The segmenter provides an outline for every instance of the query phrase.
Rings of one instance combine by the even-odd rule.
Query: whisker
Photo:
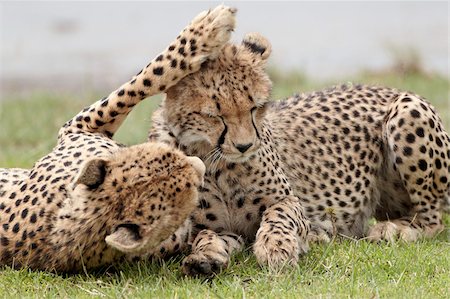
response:
[[[210,151],[210,152],[205,155],[205,162],[209,162],[207,161],[213,158],[213,157],[219,149],[216,147],[214,148]]]

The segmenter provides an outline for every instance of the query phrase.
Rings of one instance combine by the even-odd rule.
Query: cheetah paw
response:
[[[384,241],[393,242],[398,239],[408,242],[413,242],[417,240],[421,236],[421,232],[417,229],[410,226],[405,225],[401,223],[389,221],[383,221],[377,223],[371,227],[368,233],[368,239],[373,242]]]
[[[260,265],[268,265],[272,269],[280,269],[286,266],[294,266],[298,263],[299,255],[307,252],[308,248],[306,241],[302,247],[295,235],[277,235],[266,238],[258,238],[253,246],[253,250]]]
[[[328,229],[324,227],[317,225],[312,224],[309,231],[307,236],[308,242],[313,243],[330,243],[333,237],[333,233]]]
[[[194,46],[199,48],[199,55],[197,56],[198,62],[202,63],[204,61],[208,58],[214,58],[218,56],[220,50],[231,37],[231,33],[235,27],[235,15],[237,10],[234,8],[227,7],[223,5],[219,5],[214,9],[200,13],[184,31],[187,34],[191,34],[193,38],[197,40]],[[191,44],[191,51],[192,49],[192,42]]]
[[[220,258],[215,258],[209,257],[201,253],[197,253],[195,254],[191,254],[184,259],[182,263],[182,271],[185,275],[192,276],[211,276],[220,273],[222,269],[226,268],[228,263],[227,259],[221,256]]]

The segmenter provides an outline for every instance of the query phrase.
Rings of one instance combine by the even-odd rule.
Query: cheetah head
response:
[[[72,198],[78,198],[77,202],[83,202],[89,213],[98,212],[88,216],[92,219],[105,218],[105,240],[108,245],[124,253],[142,253],[157,246],[171,235],[187,218],[197,205],[198,197],[197,189],[201,184],[205,170],[204,164],[197,157],[187,157],[181,152],[163,144],[155,143],[148,143],[125,148],[108,158],[95,158],[86,162],[75,180]]]
[[[253,32],[245,37],[240,45],[229,44],[225,45],[218,57],[204,65],[199,72],[190,75],[168,90],[163,104],[165,108],[163,117],[176,137],[183,146],[197,149],[201,155],[208,155],[214,159],[223,158],[230,162],[244,162],[257,152],[261,143],[261,125],[270,94],[271,88],[271,82],[265,70],[266,63],[271,51],[271,45],[265,38]]]

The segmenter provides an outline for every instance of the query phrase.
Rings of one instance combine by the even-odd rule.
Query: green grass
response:
[[[414,244],[372,244],[363,240],[337,240],[329,244],[313,246],[310,253],[302,257],[297,268],[277,273],[259,267],[250,250],[235,257],[227,270],[213,279],[207,280],[182,277],[179,268],[181,257],[166,262],[127,264],[111,267],[107,272],[62,276],[44,272],[24,270],[0,269],[0,298],[88,297],[197,298],[346,298],[448,298],[450,294],[450,217],[446,216],[446,230],[433,240],[423,240]],[[31,167],[33,162],[48,152],[54,145],[59,127],[82,108],[103,95],[99,94],[84,95],[82,99],[65,95],[49,94],[34,94],[30,99],[10,98],[0,102],[0,167]],[[434,104],[444,121],[446,128],[450,129],[449,80],[440,77],[411,74],[401,76],[390,73],[382,74],[365,73],[355,78],[349,78],[343,82],[349,81],[392,86],[422,94]],[[159,102],[159,97],[140,104],[131,114],[116,136],[118,141],[128,144],[144,142],[150,124],[151,112]],[[272,72],[274,83],[274,98],[284,98],[296,92],[309,91],[341,82],[315,82],[295,72],[288,75]]]

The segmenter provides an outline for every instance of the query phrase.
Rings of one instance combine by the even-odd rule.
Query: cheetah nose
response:
[[[234,146],[242,153],[245,153],[253,144],[254,143],[250,143],[246,144],[238,144]]]

